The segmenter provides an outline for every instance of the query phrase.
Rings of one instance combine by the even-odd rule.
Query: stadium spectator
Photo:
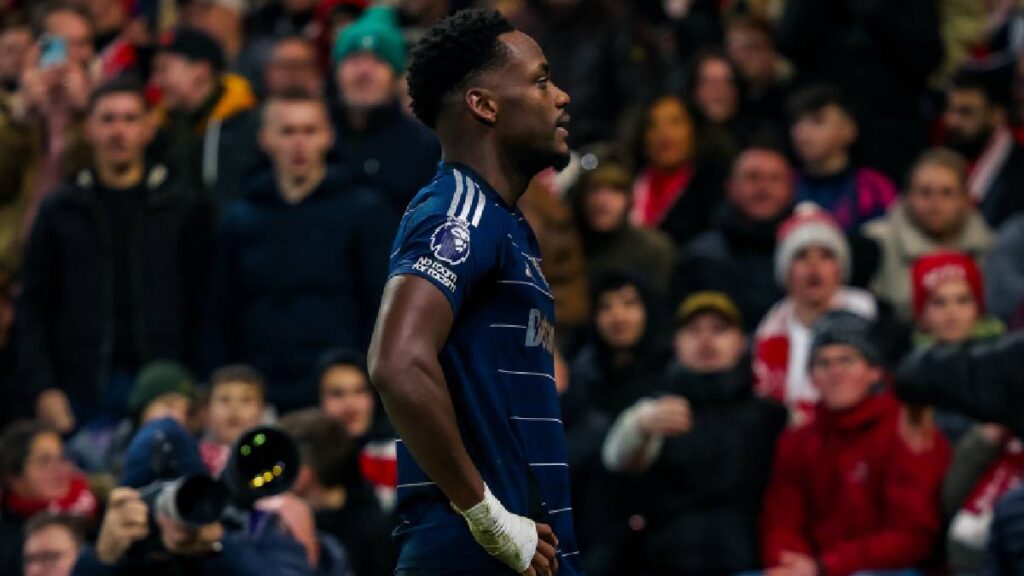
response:
[[[998,320],[985,315],[984,283],[980,270],[969,255],[955,252],[936,252],[915,261],[911,273],[914,319],[917,330],[915,334],[915,345],[919,347],[948,344],[961,344],[973,340],[991,339],[1000,336],[1005,330],[1004,324]],[[974,422],[958,413],[939,409],[935,417],[937,426],[955,444]]]
[[[986,279],[986,301],[992,313],[1005,321],[1009,321],[1024,300],[1024,261],[1021,257],[1024,252],[1024,215],[1018,215],[1009,219],[1002,224],[985,261]]]
[[[572,379],[569,389],[574,401],[583,401],[591,408],[612,417],[640,399],[653,393],[659,385],[664,370],[670,359],[670,352],[664,338],[661,314],[656,301],[641,282],[623,273],[613,273],[598,281],[592,289],[592,332],[590,342],[582,349],[571,368]]]
[[[725,25],[725,44],[727,53],[742,81],[742,107],[750,118],[754,118],[779,130],[783,126],[786,102],[795,72],[791,64],[779,55],[776,51],[771,23],[753,16],[736,16]]]
[[[389,423],[371,388],[364,354],[351,349],[337,349],[326,352],[320,359],[314,372],[319,388],[321,409],[327,416],[339,421],[354,445],[350,468],[359,470],[350,476],[361,476],[373,489],[384,512],[391,512],[396,497],[397,471],[396,435]]]
[[[947,95],[947,103],[943,119],[946,131],[946,144],[967,158],[969,169],[965,185],[969,196],[992,227],[996,228],[1007,218],[1024,209],[1024,148],[1015,141],[1009,127],[1009,90],[993,72],[962,70],[954,78]]]
[[[22,167],[31,187],[23,209],[22,236],[28,235],[38,209],[45,196],[54,191],[62,180],[89,164],[89,147],[82,137],[82,117],[91,91],[96,82],[92,26],[86,13],[70,6],[57,5],[49,8],[43,18],[43,33],[54,39],[50,44],[52,52],[44,59],[42,44],[38,42],[26,56],[19,87],[20,103],[13,111],[15,119],[27,125],[33,154]]]
[[[835,83],[847,98],[860,127],[858,145],[855,154],[861,163],[878,169],[892,178],[901,178],[925,142],[925,120],[921,112],[921,100],[929,77],[939,64],[943,54],[937,3],[932,0],[915,0],[897,5],[885,2],[820,2],[816,0],[787,0],[776,29],[779,50],[795,65],[798,85],[820,82]]]
[[[225,69],[236,73],[247,79],[251,85],[259,79],[259,64],[250,60],[255,53],[247,50],[245,34],[244,14],[246,10],[245,3],[241,0],[181,0],[179,4],[180,15],[179,20],[180,24],[205,32],[219,44],[222,50]]]
[[[332,62],[339,100],[332,110],[336,134],[334,150],[343,167],[357,178],[357,182],[377,190],[392,205],[396,218],[402,214],[417,191],[433,178],[440,155],[440,148],[435,135],[425,126],[405,113],[399,97],[399,79],[406,67],[405,44],[391,8],[382,6],[369,9],[354,23],[342,32],[332,50]]]
[[[906,323],[913,318],[910,275],[913,261],[938,250],[951,250],[968,253],[981,265],[993,239],[991,233],[981,214],[972,206],[965,183],[966,165],[958,155],[943,149],[933,149],[922,154],[911,169],[905,196],[891,208],[884,218],[868,224],[863,229],[863,235],[877,242],[881,252],[881,260],[870,284],[873,293],[893,306],[899,318]]]
[[[535,39],[550,62],[552,81],[571,95],[570,111],[573,116],[573,126],[568,137],[573,149],[600,142],[620,139],[628,132],[629,122],[656,93],[659,84],[652,47],[634,34],[630,27],[623,24],[624,15],[608,4],[591,0],[540,0],[521,3],[509,16],[516,28]]]
[[[727,201],[716,217],[712,228],[692,241],[683,252],[681,262],[675,273],[674,296],[677,301],[689,293],[705,290],[723,291],[737,304],[745,323],[744,332],[751,333],[771,307],[786,295],[775,279],[774,268],[777,235],[780,224],[791,216],[794,202],[793,181],[789,165],[783,153],[771,148],[751,147],[741,153],[733,164],[730,177],[726,184]]]
[[[227,462],[231,445],[246,431],[262,422],[265,409],[266,385],[263,376],[252,367],[245,365],[231,365],[220,368],[210,376],[210,391],[208,405],[207,427],[203,439],[199,444],[199,450],[203,463],[212,475],[219,476]]]
[[[571,209],[564,200],[558,187],[558,176],[552,168],[536,175],[519,201],[517,206],[531,226],[544,257],[539,261],[540,270],[555,301],[556,331],[562,335],[575,334],[586,326],[589,316],[589,284],[586,272],[586,262],[581,239]]]
[[[210,35],[194,28],[180,27],[166,33],[158,46],[154,62],[153,84],[160,89],[163,121],[154,151],[161,155],[175,173],[217,207],[221,207],[242,194],[242,185],[258,158],[256,143],[258,116],[254,108],[256,101],[249,83],[242,77],[226,72],[226,63],[222,48]]]
[[[121,468],[123,455],[134,435],[141,426],[153,420],[171,418],[183,425],[187,423],[195,396],[194,379],[188,371],[178,363],[166,360],[156,360],[142,367],[128,400],[128,415],[112,429],[108,426],[82,427],[67,442],[67,454],[77,465],[92,476],[109,475],[116,478]]]
[[[663,231],[653,228],[638,227],[630,221],[629,216],[633,203],[632,176],[624,163],[609,154],[602,158],[595,156],[597,165],[583,174],[574,193],[574,210],[579,224],[589,280],[592,284],[615,270],[624,271],[643,280],[663,298],[668,292],[676,251],[672,239]]]
[[[394,553],[390,547],[388,522],[369,486],[358,477],[352,478],[348,471],[354,446],[343,425],[315,407],[287,414],[280,422],[280,427],[294,439],[298,447],[302,464],[292,491],[307,502],[314,508],[317,529],[336,538],[346,551],[353,573],[362,576],[388,576],[394,572]]]
[[[273,163],[273,170],[249,181],[245,196],[224,208],[221,219],[207,319],[207,368],[238,362],[252,364],[268,378],[267,400],[283,411],[317,404],[317,390],[308,373],[321,353],[336,346],[366,347],[385,279],[394,223],[386,204],[376,191],[356,188],[324,162],[333,138],[325,104],[319,96],[289,93],[272,97],[264,107],[259,142]]]
[[[85,539],[85,533],[80,520],[74,516],[44,512],[33,517],[25,526],[25,543],[23,549],[23,576],[70,576],[74,567],[78,552]]]
[[[665,381],[652,396],[641,400],[620,415],[604,443],[603,458],[607,468],[634,476],[617,480],[622,483],[614,494],[625,524],[627,517],[635,542],[627,545],[620,569],[609,573],[707,574],[740,572],[760,566],[756,535],[761,499],[768,480],[775,441],[786,425],[787,411],[781,406],[752,396],[753,378],[739,311],[724,293],[703,292],[689,296],[676,311],[676,361]]]
[[[789,102],[792,143],[800,163],[796,186],[797,200],[814,202],[830,213],[847,233],[855,231],[864,224],[883,215],[896,198],[897,190],[894,184],[884,175],[870,168],[856,166],[852,160],[850,151],[859,134],[857,122],[838,88],[826,84],[806,88],[794,94]]]
[[[263,71],[263,84],[266,94],[272,96],[290,92],[304,91],[313,95],[322,95],[324,90],[324,81],[319,66],[316,46],[309,40],[300,36],[293,36],[283,38],[275,42]]]
[[[41,209],[26,252],[19,312],[20,360],[25,386],[36,393],[53,387],[66,392],[81,424],[100,418],[112,422],[124,415],[135,374],[141,363],[158,358],[194,361],[193,339],[197,331],[210,237],[208,212],[195,200],[172,171],[160,163],[147,162],[144,151],[153,134],[141,88],[129,80],[113,80],[94,91],[88,103],[85,132],[92,149],[92,164],[51,194]]]
[[[258,9],[251,13],[246,22],[246,36],[252,41],[263,39],[275,40],[287,36],[300,35],[312,38],[315,26],[315,12],[318,0],[272,0],[265,3]]]
[[[878,316],[877,302],[869,292],[844,285],[850,273],[850,248],[837,223],[817,206],[807,203],[798,205],[793,216],[780,226],[776,246],[774,276],[778,284],[786,288],[787,296],[771,308],[758,326],[755,337],[754,366],[757,394],[783,403],[793,409],[798,423],[812,414],[820,392],[812,383],[806,368],[810,360],[812,331],[819,320],[831,310],[846,310],[874,321]]]
[[[722,175],[713,163],[705,161],[699,154],[694,118],[689,108],[680,97],[668,95],[655,100],[646,110],[642,138],[642,145],[644,166],[635,181],[632,215],[634,224],[652,228],[659,228],[668,234],[679,247],[708,228],[712,214],[722,198]]]
[[[749,143],[752,134],[751,119],[746,116],[741,108],[743,99],[740,88],[739,73],[725,53],[716,48],[706,48],[698,52],[690,64],[687,81],[687,101],[691,104],[699,138],[705,155],[720,165],[729,165],[738,152]]]
[[[806,368],[821,399],[812,421],[784,433],[778,444],[771,480],[765,496],[761,531],[764,562],[770,573],[848,575],[864,571],[916,568],[929,558],[942,529],[941,515],[937,505],[942,481],[949,461],[949,444],[926,422],[917,423],[882,386],[881,353],[872,341],[870,321],[842,310],[825,316],[816,326]]]
[[[16,92],[20,81],[20,77],[25,66],[25,58],[29,53],[34,40],[32,27],[28,23],[21,20],[15,15],[10,15],[0,31],[0,91],[9,94]]]
[[[0,521],[0,564],[0,571],[5,574],[20,574],[23,545],[25,539],[24,526],[28,520],[37,514],[45,511],[65,513],[91,520],[96,518],[99,503],[89,490],[85,477],[68,462],[63,451],[63,444],[58,434],[36,421],[21,420],[8,425],[0,435],[0,485],[2,489],[2,515]]]

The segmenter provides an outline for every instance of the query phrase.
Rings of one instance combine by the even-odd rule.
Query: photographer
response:
[[[299,576],[312,574],[307,550],[292,534],[283,512],[242,512],[245,528],[233,529],[224,520],[198,525],[189,525],[172,517],[161,504],[162,492],[155,507],[146,495],[165,481],[205,472],[195,442],[178,423],[168,418],[146,425],[133,441],[127,453],[122,484],[128,485],[113,490],[95,547],[85,547],[80,554],[73,574],[77,576],[99,576],[146,573],[151,576],[167,574],[212,575],[268,575]]]

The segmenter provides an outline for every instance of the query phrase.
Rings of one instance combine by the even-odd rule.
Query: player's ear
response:
[[[476,119],[489,125],[495,124],[498,110],[498,105],[495,96],[493,92],[484,88],[474,87],[466,91],[465,96],[466,104],[473,115]]]

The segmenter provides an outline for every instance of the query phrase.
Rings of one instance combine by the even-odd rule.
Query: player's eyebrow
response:
[[[546,61],[544,61],[539,64],[538,69],[539,74],[546,76],[550,74],[550,64]]]

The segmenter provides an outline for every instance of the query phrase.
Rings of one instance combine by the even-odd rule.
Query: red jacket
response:
[[[819,406],[816,417],[806,425],[788,431],[779,439],[772,477],[766,494],[762,519],[763,560],[768,567],[778,566],[782,551],[798,552],[816,558],[829,576],[843,576],[860,570],[909,568],[918,565],[929,556],[941,532],[940,489],[950,456],[948,443],[938,433],[932,448],[924,453],[913,453],[898,433],[900,405],[889,393],[872,396],[850,411],[830,412]]]

